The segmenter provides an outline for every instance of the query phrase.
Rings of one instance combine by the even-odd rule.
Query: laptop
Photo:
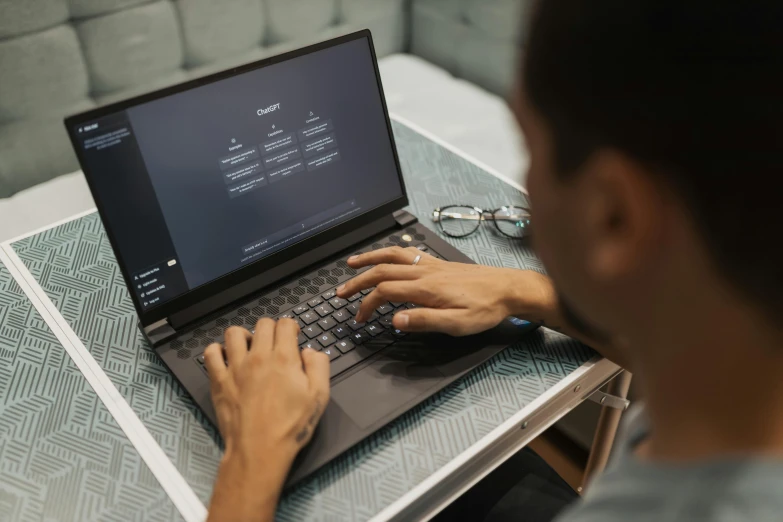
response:
[[[310,444],[300,453],[287,480],[290,486],[497,353],[536,326],[510,319],[485,334],[463,338],[408,334],[392,328],[393,313],[414,303],[392,302],[381,305],[365,325],[353,319],[365,292],[341,300],[334,289],[360,272],[345,262],[353,254],[395,245],[412,246],[441,259],[468,263],[472,261],[405,211],[408,199],[393,136],[370,32],[365,30],[66,118],[65,123],[140,321],[138,325],[148,342],[210,421],[216,422],[202,351],[211,343],[222,342],[224,330],[233,324],[252,329],[260,317],[293,317],[301,327],[298,343],[325,352],[331,360],[331,400]]]

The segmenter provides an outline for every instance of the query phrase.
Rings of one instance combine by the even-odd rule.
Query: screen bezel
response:
[[[359,31],[278,55],[267,58],[135,97],[65,118],[64,122],[74,150],[93,196],[95,203],[128,289],[132,288],[132,278],[119,252],[117,240],[106,218],[106,211],[96,192],[93,179],[97,174],[87,168],[75,128],[96,119],[148,102],[315,52],[355,40],[366,39],[369,46],[379,94],[401,189],[401,196],[362,214],[243,267],[237,269],[148,310],[144,310],[136,293],[128,290],[143,327],[152,324],[262,273],[273,267],[300,256],[315,248],[340,237],[350,231],[382,218],[408,205],[408,199],[377,61],[373,40],[368,28]]]

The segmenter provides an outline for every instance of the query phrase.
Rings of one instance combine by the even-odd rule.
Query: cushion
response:
[[[191,67],[211,62],[218,59],[246,52],[259,46],[264,38],[266,20],[261,0],[177,0],[176,5],[179,13],[184,41],[185,59],[186,65]]]
[[[72,114],[91,109],[96,105],[92,102],[85,100],[73,106],[54,111],[44,119],[29,119],[0,125],[0,198],[7,197],[19,191],[64,173],[77,170],[79,166],[63,124],[63,117]]]
[[[137,5],[150,2],[148,0],[68,0],[71,18],[81,18],[101,15],[131,7]]]
[[[68,20],[68,6],[66,0],[0,0],[0,39],[23,34],[54,26]]]
[[[337,0],[266,0],[268,20],[267,31],[267,44],[273,44],[298,39],[305,40],[321,32],[335,22],[337,18]]]
[[[91,84],[93,93],[102,94],[145,83],[172,73],[182,65],[183,55],[179,25],[174,7],[169,1],[160,1],[80,21],[76,26],[83,48],[90,75]]]
[[[367,28],[372,32],[373,40],[377,56],[380,58],[387,55],[403,51],[407,46],[407,13],[403,0],[342,0],[341,20],[344,33]]]
[[[504,96],[509,92],[515,80],[518,67],[518,54],[525,35],[525,20],[534,0],[413,0],[411,48],[413,52],[461,77],[477,83],[497,94]]]
[[[88,88],[88,73],[82,56],[78,39],[73,29],[67,25],[60,25],[51,29],[6,40],[0,40],[0,122],[8,121],[47,114],[62,107],[67,107],[86,99]]]

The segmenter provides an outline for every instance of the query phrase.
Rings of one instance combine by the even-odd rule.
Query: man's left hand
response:
[[[265,318],[258,322],[254,335],[240,327],[230,327],[225,333],[225,349],[218,344],[210,345],[205,352],[205,363],[210,377],[212,398],[217,415],[219,428],[225,442],[225,451],[210,507],[210,520],[271,520],[286,476],[297,453],[309,441],[329,399],[329,361],[327,355],[308,349],[300,352],[297,342],[298,326],[292,319],[282,319],[278,322]]]

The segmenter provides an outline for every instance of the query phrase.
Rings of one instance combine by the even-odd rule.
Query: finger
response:
[[[227,369],[223,354],[223,349],[221,345],[217,343],[213,343],[207,347],[203,355],[204,355],[205,364],[210,380],[214,382],[220,380],[225,376]]]
[[[246,356],[249,348],[249,343],[252,337],[249,331],[244,328],[233,326],[227,329],[224,336],[226,357],[229,366],[236,365],[240,365]]]
[[[276,323],[272,318],[264,317],[257,322],[251,348],[251,356],[261,358],[269,356],[273,350],[275,335]]]
[[[386,263],[408,265],[412,264],[417,256],[421,256],[419,264],[431,262],[434,258],[414,247],[403,248],[398,246],[394,246],[373,251],[350,257],[347,261],[350,266],[354,268],[360,268],[366,266],[382,264]]]
[[[349,297],[362,290],[373,287],[383,281],[398,280],[409,280],[418,278],[424,273],[421,267],[410,265],[381,264],[359,275],[337,288],[337,295],[341,297]]]
[[[471,327],[477,323],[467,309],[447,309],[417,308],[398,312],[394,315],[393,322],[394,327],[405,332],[435,332],[444,333],[455,336],[461,336],[470,334],[487,329],[482,327]]]
[[[360,307],[356,315],[357,322],[365,322],[380,305],[390,301],[413,302],[426,306],[432,306],[432,303],[426,297],[428,294],[422,285],[420,280],[415,281],[392,281],[379,283],[375,289],[362,299]]]
[[[318,402],[317,413],[317,418],[314,419],[313,424],[317,421],[323,411],[328,403],[330,390],[329,383],[329,359],[326,354],[307,348],[301,352],[301,357],[305,374],[306,374],[310,383],[310,388]]]
[[[299,332],[299,326],[293,319],[287,318],[283,318],[278,321],[274,336],[274,355],[286,363],[293,363],[301,367],[301,358],[297,341],[297,337]]]

